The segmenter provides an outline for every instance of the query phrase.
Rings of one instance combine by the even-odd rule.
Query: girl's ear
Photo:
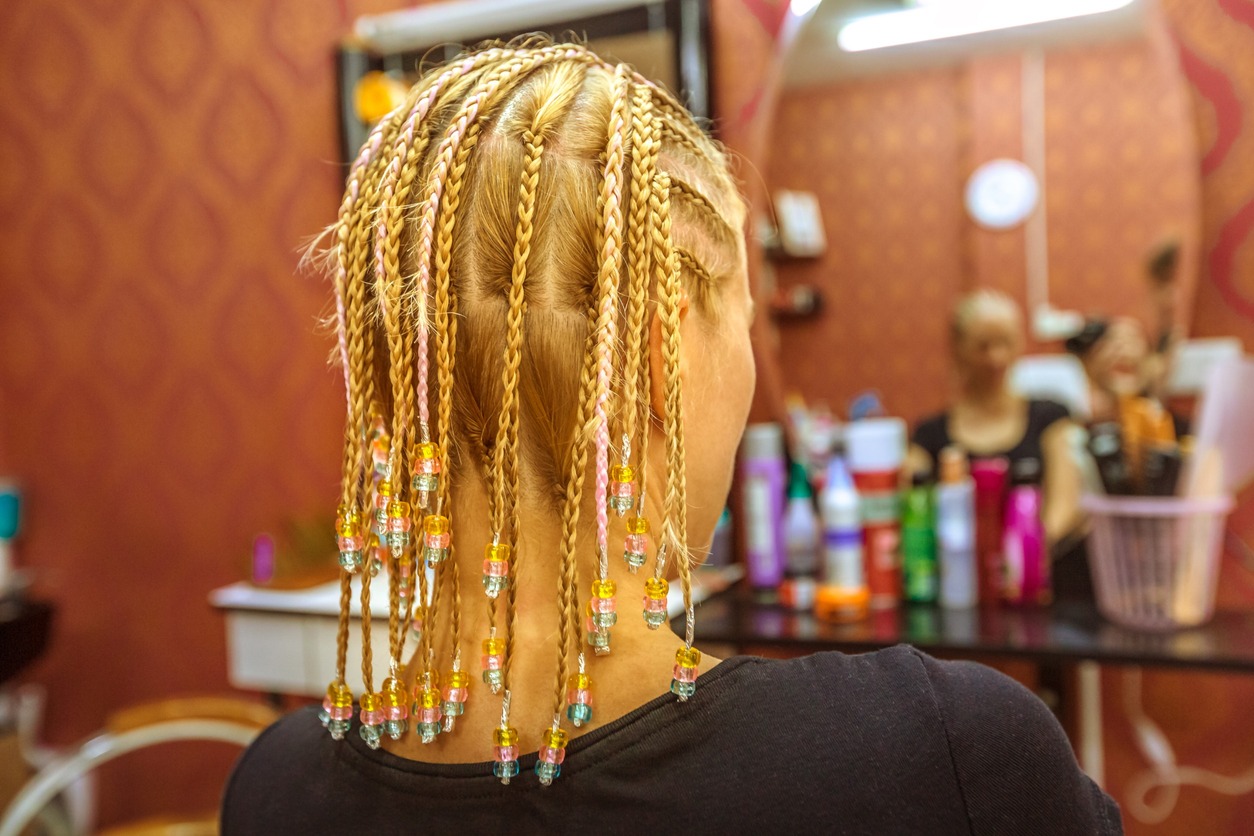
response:
[[[663,421],[666,417],[665,402],[665,368],[664,363],[662,321],[656,305],[650,322],[649,351],[650,404],[653,414]],[[685,321],[690,305],[688,294],[685,290],[680,296],[678,309],[681,326]],[[686,356],[681,349],[679,360],[679,373],[682,382],[686,377]]]

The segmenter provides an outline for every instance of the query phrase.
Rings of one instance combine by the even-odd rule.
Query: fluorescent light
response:
[[[951,0],[947,2],[932,2],[920,7],[867,16],[850,21],[842,26],[837,39],[841,49],[847,52],[856,52],[968,35],[1113,11],[1131,4],[1133,0]]]
[[[789,7],[790,13],[797,17],[803,17],[807,15],[819,6],[822,0],[791,0]]]

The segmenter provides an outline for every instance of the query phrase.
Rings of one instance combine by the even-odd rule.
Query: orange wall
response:
[[[355,16],[414,5],[406,0],[278,0],[245,4],[197,0],[85,3],[32,0],[0,4],[0,471],[20,477],[29,497],[19,556],[35,577],[37,593],[58,605],[55,637],[46,657],[24,676],[49,688],[47,739],[64,745],[100,727],[110,710],[148,698],[227,690],[223,620],[206,602],[209,590],[239,579],[255,533],[278,530],[287,519],[326,513],[337,490],[343,392],[327,362],[332,343],[315,329],[330,300],[324,281],[298,271],[299,250],[334,218],[341,184],[332,50]],[[235,752],[207,745],[134,756],[105,771],[102,820],[166,810],[212,809]],[[714,0],[717,98],[732,145],[740,148],[756,110],[783,8],[779,3]]]

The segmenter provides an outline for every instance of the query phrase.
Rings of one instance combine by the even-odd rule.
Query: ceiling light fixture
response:
[[[1130,5],[1134,0],[950,0],[946,2],[931,2],[924,6],[866,16],[844,23],[838,35],[838,44],[845,52],[857,52],[956,37],[1109,12]]]

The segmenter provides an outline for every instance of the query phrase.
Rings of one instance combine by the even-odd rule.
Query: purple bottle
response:
[[[760,598],[774,598],[784,575],[786,553],[783,522],[785,499],[786,473],[783,430],[778,424],[753,424],[746,428],[741,447],[741,471],[747,579]]]
[[[1015,462],[1011,475],[1011,488],[1007,497],[1004,518],[1003,557],[1005,569],[1003,597],[1008,602],[1022,604],[1047,603],[1050,597],[1049,565],[1041,513],[1042,498],[1039,486],[1040,463],[1033,459],[1026,459]]]

